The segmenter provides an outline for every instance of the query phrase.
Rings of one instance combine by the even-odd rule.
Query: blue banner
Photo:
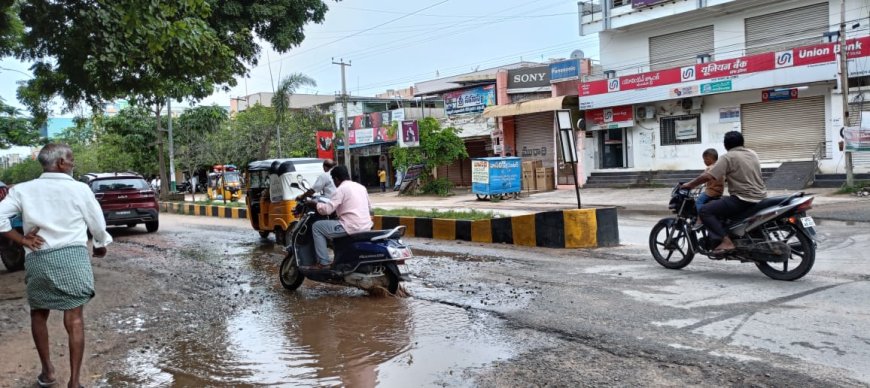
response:
[[[580,73],[580,60],[575,58],[573,59],[552,63],[549,65],[550,75],[550,82],[552,83],[579,79]]]

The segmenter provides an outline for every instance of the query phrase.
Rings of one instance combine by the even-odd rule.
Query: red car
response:
[[[144,223],[149,233],[157,231],[159,224],[158,219],[159,211],[156,193],[141,175],[133,173],[89,173],[82,176],[81,180],[90,186],[101,206],[107,225],[124,225],[134,228],[137,224]]]

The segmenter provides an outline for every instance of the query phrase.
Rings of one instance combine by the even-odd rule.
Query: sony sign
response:
[[[540,66],[536,67],[528,67],[508,70],[508,89],[520,89],[550,87],[550,70],[549,66]]]

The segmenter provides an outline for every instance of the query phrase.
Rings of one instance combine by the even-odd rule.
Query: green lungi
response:
[[[63,310],[70,310],[83,305],[95,296],[94,279],[88,249],[84,246],[68,246],[60,248],[47,250],[38,250],[30,253],[26,256],[25,263],[26,275],[25,279],[29,304],[32,309]]]

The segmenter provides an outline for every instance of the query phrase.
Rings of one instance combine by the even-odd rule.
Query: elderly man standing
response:
[[[100,206],[88,186],[71,178],[74,165],[73,155],[69,146],[62,144],[48,144],[40,151],[38,158],[44,172],[38,179],[16,185],[0,204],[0,233],[25,247],[26,255],[25,263],[27,296],[31,311],[31,330],[42,368],[37,380],[38,386],[45,387],[56,384],[55,370],[50,358],[47,320],[52,309],[64,311],[64,325],[68,334],[70,358],[70,370],[69,387],[80,387],[80,373],[85,345],[83,315],[83,307],[94,295],[94,279],[87,247],[87,230],[94,236],[94,257],[103,257],[107,253],[105,246],[113,240],[108,233]],[[25,236],[11,228],[9,218],[19,213],[23,215]]]

